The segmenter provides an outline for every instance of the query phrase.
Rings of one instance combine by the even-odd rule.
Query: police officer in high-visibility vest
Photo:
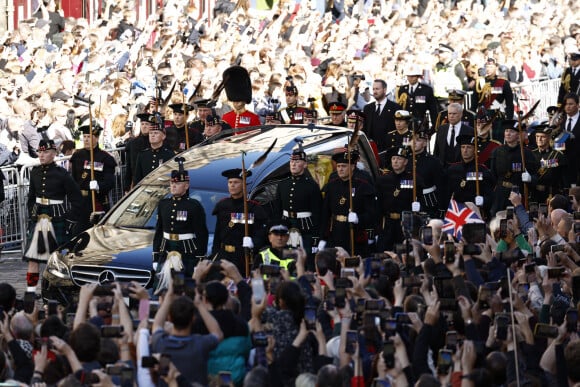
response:
[[[281,220],[283,221],[272,222],[268,228],[268,237],[269,245],[261,249],[254,259],[254,266],[258,267],[261,265],[274,265],[287,270],[291,273],[295,272],[296,263],[294,257],[284,257],[284,252],[286,251],[289,239],[289,225],[287,221]]]

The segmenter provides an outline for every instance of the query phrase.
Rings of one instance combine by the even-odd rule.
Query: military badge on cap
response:
[[[405,158],[409,157],[411,152],[410,151],[409,147],[401,146],[403,147],[397,147],[391,148],[388,152],[389,157],[392,157],[397,156]]]
[[[463,101],[466,94],[466,92],[462,90],[457,89],[453,89],[448,91],[448,99],[452,101]]]
[[[395,119],[404,120],[409,120],[413,117],[411,115],[408,111],[404,110],[397,110],[395,113]]]
[[[509,129],[511,130],[518,131],[518,121],[512,119],[502,120],[502,128],[505,130]]]
[[[349,153],[346,149],[342,151],[337,153],[336,153],[332,156],[332,160],[336,162],[338,164],[348,164],[349,162]],[[360,155],[358,150],[354,149],[350,151],[350,164],[355,164],[358,160]]]
[[[91,134],[91,130],[94,136],[99,136],[101,132],[103,129],[99,124],[95,122],[91,125],[87,122],[78,128],[78,130],[84,134]]]
[[[176,157],[175,160],[178,164],[180,169],[176,170],[172,170],[171,175],[171,182],[188,182],[189,180],[189,176],[188,172],[184,169],[184,164],[185,158],[181,157]]]
[[[240,168],[236,168],[232,169],[226,170],[222,172],[222,176],[226,177],[228,179],[236,178],[238,179],[242,179],[242,169]],[[251,171],[246,170],[246,177],[248,177],[252,175]]]
[[[475,138],[473,135],[469,134],[462,134],[458,136],[457,136],[456,140],[458,145],[475,145]]]
[[[346,114],[347,114],[347,120],[351,122],[358,122],[356,121],[364,122],[366,116],[363,111],[357,110],[348,110]]]
[[[344,103],[337,101],[333,102],[332,101],[329,105],[329,110],[330,114],[339,114],[346,110],[347,106]]]
[[[40,140],[37,150],[37,152],[42,151],[52,150],[57,151],[56,146],[53,140],[46,140],[42,139],[44,140]]]

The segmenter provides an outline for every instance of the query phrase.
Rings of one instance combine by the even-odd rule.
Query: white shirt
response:
[[[457,137],[458,137],[461,125],[461,123],[460,122],[453,125],[454,124],[449,124],[449,129],[447,135],[447,144],[450,145],[451,141],[452,128],[454,127],[454,144],[457,145]]]
[[[573,129],[578,121],[578,120],[580,116],[580,111],[579,111],[573,116],[566,116],[566,120],[564,124],[564,127],[567,131],[568,129],[568,123],[570,122],[570,118],[572,119],[571,126],[572,131]]]

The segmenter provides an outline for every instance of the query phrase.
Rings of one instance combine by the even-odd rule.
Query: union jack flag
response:
[[[483,223],[483,220],[479,217],[477,213],[472,210],[463,203],[451,199],[444,220],[444,224],[442,228],[442,231],[453,235],[456,239],[461,239],[463,226],[467,223]]]

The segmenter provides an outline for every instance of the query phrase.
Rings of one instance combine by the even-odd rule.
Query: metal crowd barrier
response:
[[[548,118],[548,114],[546,109],[550,106],[555,106],[557,103],[558,93],[561,81],[560,78],[555,79],[525,83],[527,84],[512,85],[512,89],[514,93],[515,104],[519,103],[520,112],[527,113],[537,101],[540,101],[534,113],[534,119],[541,119]]]
[[[28,218],[27,202],[28,198],[29,182],[30,171],[36,165],[29,165],[25,166],[13,166],[0,168],[5,177],[4,183],[5,199],[0,205],[0,251],[9,252],[19,252],[24,253],[26,238]],[[117,162],[118,166],[115,172],[115,186],[111,191],[109,201],[114,204],[123,197],[125,191],[124,182],[126,168],[125,159],[125,148],[114,148],[106,151],[112,154]],[[70,156],[56,158],[55,161],[58,165],[65,166],[66,162]]]

